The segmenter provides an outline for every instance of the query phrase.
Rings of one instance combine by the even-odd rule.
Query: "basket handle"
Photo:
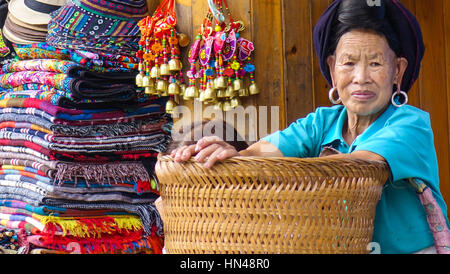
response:
[[[432,232],[435,244],[436,249],[438,254],[450,254],[450,233],[447,224],[440,207],[437,203],[432,193],[430,188],[421,180],[417,178],[411,178],[408,180],[417,193],[421,202],[425,209],[429,226]]]

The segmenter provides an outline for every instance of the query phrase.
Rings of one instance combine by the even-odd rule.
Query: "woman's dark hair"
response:
[[[194,122],[190,125],[190,129],[182,136],[181,140],[172,140],[165,152],[170,154],[172,150],[173,150],[186,145],[188,146],[196,143],[195,136],[217,136],[219,137],[229,144],[235,147],[238,152],[247,148],[248,148],[248,144],[239,134],[236,129],[229,124],[224,121],[214,120],[209,120],[205,119],[201,121]],[[211,122],[212,126],[210,130],[204,130],[206,125]],[[216,125],[222,126],[221,130],[217,129]],[[231,140],[229,135],[232,131],[233,136]]]
[[[398,57],[400,57],[402,51],[400,42],[397,35],[393,29],[386,15],[385,0],[376,1],[381,5],[374,5],[376,4],[369,5],[369,2],[365,0],[343,0],[338,8],[331,32],[331,36],[329,40],[327,56],[333,55],[340,39],[344,34],[352,30],[359,29],[373,31],[378,34],[385,36],[391,49],[393,50]]]

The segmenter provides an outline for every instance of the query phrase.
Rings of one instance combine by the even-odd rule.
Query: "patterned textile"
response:
[[[89,71],[102,72],[126,72],[138,69],[138,62],[134,56],[117,55],[105,53],[95,53],[87,51],[83,51],[67,49],[59,49],[44,43],[38,43],[23,45],[14,44],[15,49],[18,53],[18,58],[21,60],[36,59],[45,59],[68,60],[72,61],[80,65]]]
[[[38,145],[44,148],[58,152],[75,152],[94,153],[113,152],[121,150],[129,151],[140,150],[147,150],[153,147],[156,149],[158,144],[164,144],[165,135],[163,133],[139,136],[131,136],[123,138],[116,138],[116,142],[102,142],[102,140],[93,143],[77,142],[77,139],[73,138],[67,138],[64,142],[56,143],[35,135],[30,135],[26,133],[20,133],[4,131],[0,131],[0,143],[3,144],[8,145],[7,140],[17,141],[20,140],[27,141]],[[25,147],[29,144],[23,143]]]
[[[122,185],[132,185],[135,192],[140,193],[150,191],[159,194],[159,190],[158,183],[153,174],[149,174],[144,165],[140,162],[135,162],[131,161],[127,162],[97,164],[89,163],[76,163],[53,161],[47,161],[30,154],[5,152],[0,152],[0,162],[3,170],[16,170],[30,172],[50,178],[54,184],[61,186],[67,184],[75,186],[84,184],[88,187],[94,187],[97,185],[105,186]]]
[[[30,216],[22,215],[20,215],[16,213],[12,214],[8,214],[0,213],[0,225],[1,225],[8,228],[15,229],[23,228],[28,231],[30,231],[34,228],[37,228],[39,230],[44,229],[44,225],[34,218]]]
[[[70,59],[82,65],[92,71],[104,72],[123,71],[138,70],[138,60],[132,56],[117,55],[113,55],[102,53],[95,53],[84,51],[74,50],[70,50]]]
[[[434,246],[438,254],[450,254],[450,232],[445,218],[443,214],[441,209],[435,199],[431,190],[422,180],[415,178],[410,178],[409,180],[410,184],[414,189],[417,193],[422,204],[425,210],[429,227],[432,232],[435,244]]]
[[[96,181],[92,175],[96,175],[98,167],[94,166],[92,168],[94,174],[81,174],[77,177],[72,176],[70,179],[62,180],[58,178],[46,176],[43,172],[30,167],[24,166],[3,165],[0,171],[0,180],[4,180],[33,183],[38,185],[50,192],[82,193],[125,192],[139,194],[153,192],[158,194],[158,187],[154,179],[150,179],[144,168],[140,169],[143,173],[139,175],[128,174],[120,176],[116,172],[106,176],[101,177],[101,180]],[[110,166],[116,167],[120,171],[126,170],[126,164],[121,163]],[[62,169],[58,166],[58,174],[68,169]],[[137,170],[134,166],[130,166],[129,169]],[[129,177],[120,180],[119,177]],[[74,166],[70,165],[71,170]],[[89,168],[89,165],[84,166]]]
[[[31,115],[24,115],[11,113],[0,114],[0,125],[3,125],[7,123],[14,125],[14,127],[33,128],[42,128],[46,130],[43,132],[51,132],[57,136],[118,136],[130,133],[137,133],[139,129],[145,129],[147,131],[154,131],[155,128],[145,124],[146,121],[153,120],[153,125],[156,123],[152,114],[146,115],[140,115],[132,117],[108,119],[101,123],[101,121],[82,121],[84,120],[71,121],[65,120],[63,124],[57,124],[49,121],[43,118]],[[63,122],[63,120],[57,120],[54,122]],[[164,126],[162,128],[164,132],[167,132]]]
[[[63,91],[60,95],[73,100],[83,102],[92,102],[92,100],[100,100],[104,102],[116,100],[129,100],[136,97],[136,90],[132,84],[127,83],[117,84],[110,80],[95,80],[87,81],[80,78],[74,78],[64,73],[41,71],[17,71],[19,72],[14,72],[2,74],[0,80],[0,87],[6,90],[21,86],[28,84],[34,84],[47,85],[52,87],[56,90]]]
[[[129,204],[123,203],[101,202],[94,203],[88,202],[55,199],[47,198],[45,205],[33,198],[13,193],[4,193],[0,192],[0,205],[17,208],[22,208],[34,213],[41,215],[66,216],[88,216],[94,214],[100,214],[100,212],[122,212],[122,211],[134,214],[140,217],[143,225],[144,232],[148,235],[152,234],[151,227],[155,229],[154,233],[159,236],[163,235],[162,221],[154,205],[152,204]]]
[[[64,49],[59,49],[49,45],[44,42],[39,43],[27,44],[13,44],[15,52],[20,60],[33,59],[51,59],[70,60],[70,54],[68,50]]]
[[[64,96],[59,94],[63,94],[63,92],[58,90],[54,89],[54,91],[40,90],[41,89],[30,90],[14,91],[14,87],[13,91],[7,90],[0,94],[0,100],[9,99],[21,99],[30,98],[44,100],[54,105],[64,105],[64,100],[68,100]]]
[[[87,210],[68,209],[44,205],[40,206],[33,206],[25,202],[18,200],[0,200],[0,206],[3,208],[9,208],[12,210],[24,210],[30,214],[35,214],[43,216],[60,216],[64,217],[83,216],[100,216],[110,214],[126,214],[127,212],[122,210],[116,211],[107,209]]]
[[[130,192],[115,192],[111,191],[107,192],[79,193],[69,193],[56,190],[48,183],[39,181],[39,180],[23,176],[17,176],[11,175],[9,176],[1,176],[5,178],[0,180],[0,192],[3,194],[13,194],[25,196],[33,200],[34,205],[46,204],[48,200],[57,201],[64,201],[97,203],[115,202],[129,204],[152,203],[157,199],[157,195],[150,193],[143,193],[138,195]]]
[[[113,54],[133,56],[138,49],[139,33],[138,21],[147,16],[147,6],[146,1],[141,0],[137,1],[122,1],[120,4],[115,1],[97,0],[70,0],[65,6],[51,14],[52,18],[48,25],[47,43],[58,48],[67,48],[85,50],[95,52],[103,52]]]
[[[74,253],[85,254],[97,254],[101,253],[112,254],[130,254],[137,253],[162,254],[162,241],[159,237],[153,236],[146,236],[144,237],[138,233],[125,233],[122,235],[116,233],[111,235],[105,235],[98,239],[86,239],[78,237],[64,236],[66,237],[58,236],[32,235],[28,237],[28,241],[35,246]]]
[[[93,203],[78,201],[55,199],[47,198],[49,199],[45,199],[46,206],[54,207],[67,210],[72,210],[76,209],[81,210],[96,210],[100,209],[121,210],[132,213],[137,214],[141,218],[146,234],[149,235],[151,234],[150,228],[155,227],[156,229],[155,233],[159,236],[163,236],[163,226],[161,218],[156,208],[153,204],[138,204],[116,203],[109,202],[99,203]],[[35,201],[31,201],[31,203],[35,203]]]
[[[55,173],[54,169],[51,168],[41,163],[29,160],[21,159],[12,159],[4,158],[0,156],[0,164],[2,169],[14,169],[34,172],[42,176],[46,176],[52,178],[54,177],[54,173]]]
[[[74,79],[70,77],[63,73],[40,71],[21,71],[17,72],[7,73],[1,75],[0,82],[0,87],[5,89],[9,89],[26,84],[40,84],[52,86],[56,89],[65,91],[70,93],[71,81]]]
[[[72,61],[55,59],[33,59],[29,60],[25,60],[19,61],[12,63],[3,65],[2,70],[3,73],[7,73],[23,71],[42,71],[62,73],[72,75],[77,75],[79,70],[84,69],[80,65]]]
[[[0,100],[0,108],[3,108],[2,113],[13,112],[14,108],[21,108],[16,110],[15,113],[23,113],[27,111],[28,114],[36,115],[36,109],[40,110],[55,118],[66,120],[95,120],[113,118],[126,117],[144,114],[156,114],[161,113],[163,109],[161,105],[156,102],[148,103],[147,104],[134,107],[133,106],[128,109],[100,109],[90,110],[70,109],[56,106],[46,101],[32,98],[19,98],[15,99],[10,99]],[[57,119],[48,119],[54,121]]]

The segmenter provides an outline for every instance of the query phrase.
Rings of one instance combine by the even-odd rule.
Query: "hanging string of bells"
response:
[[[189,80],[188,85],[185,89],[183,95],[183,100],[192,100],[196,98],[202,102],[209,104],[213,104],[217,108],[228,111],[242,104],[240,98],[259,94],[259,90],[255,83],[254,76],[255,67],[251,62],[251,55],[254,50],[254,46],[252,42],[240,36],[240,34],[245,28],[243,21],[233,21],[230,11],[225,0],[207,0],[210,8],[192,45],[189,51],[188,58],[190,64],[190,68],[186,73]],[[228,15],[228,24],[226,24],[222,11]],[[245,86],[247,76],[249,79],[249,87]]]
[[[180,56],[180,46],[185,47],[189,45],[189,38],[184,34],[178,33],[176,29],[177,19],[174,9],[174,0],[163,0],[155,11],[152,16],[147,16],[137,23],[141,32],[141,38],[139,42],[139,49],[136,55],[139,60],[139,73],[136,77],[136,86],[145,89],[145,94],[157,96],[171,96],[166,105],[166,112],[171,113],[178,102],[181,94],[183,94],[186,87],[182,71],[182,64]]]

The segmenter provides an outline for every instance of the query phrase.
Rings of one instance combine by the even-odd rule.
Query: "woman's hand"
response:
[[[171,155],[176,162],[186,161],[194,155],[196,155],[194,159],[198,162],[204,163],[204,168],[209,168],[214,165],[217,161],[227,159],[236,156],[240,155],[236,149],[231,145],[224,141],[220,138],[216,136],[209,136],[201,138],[195,145],[184,146],[172,151]]]

